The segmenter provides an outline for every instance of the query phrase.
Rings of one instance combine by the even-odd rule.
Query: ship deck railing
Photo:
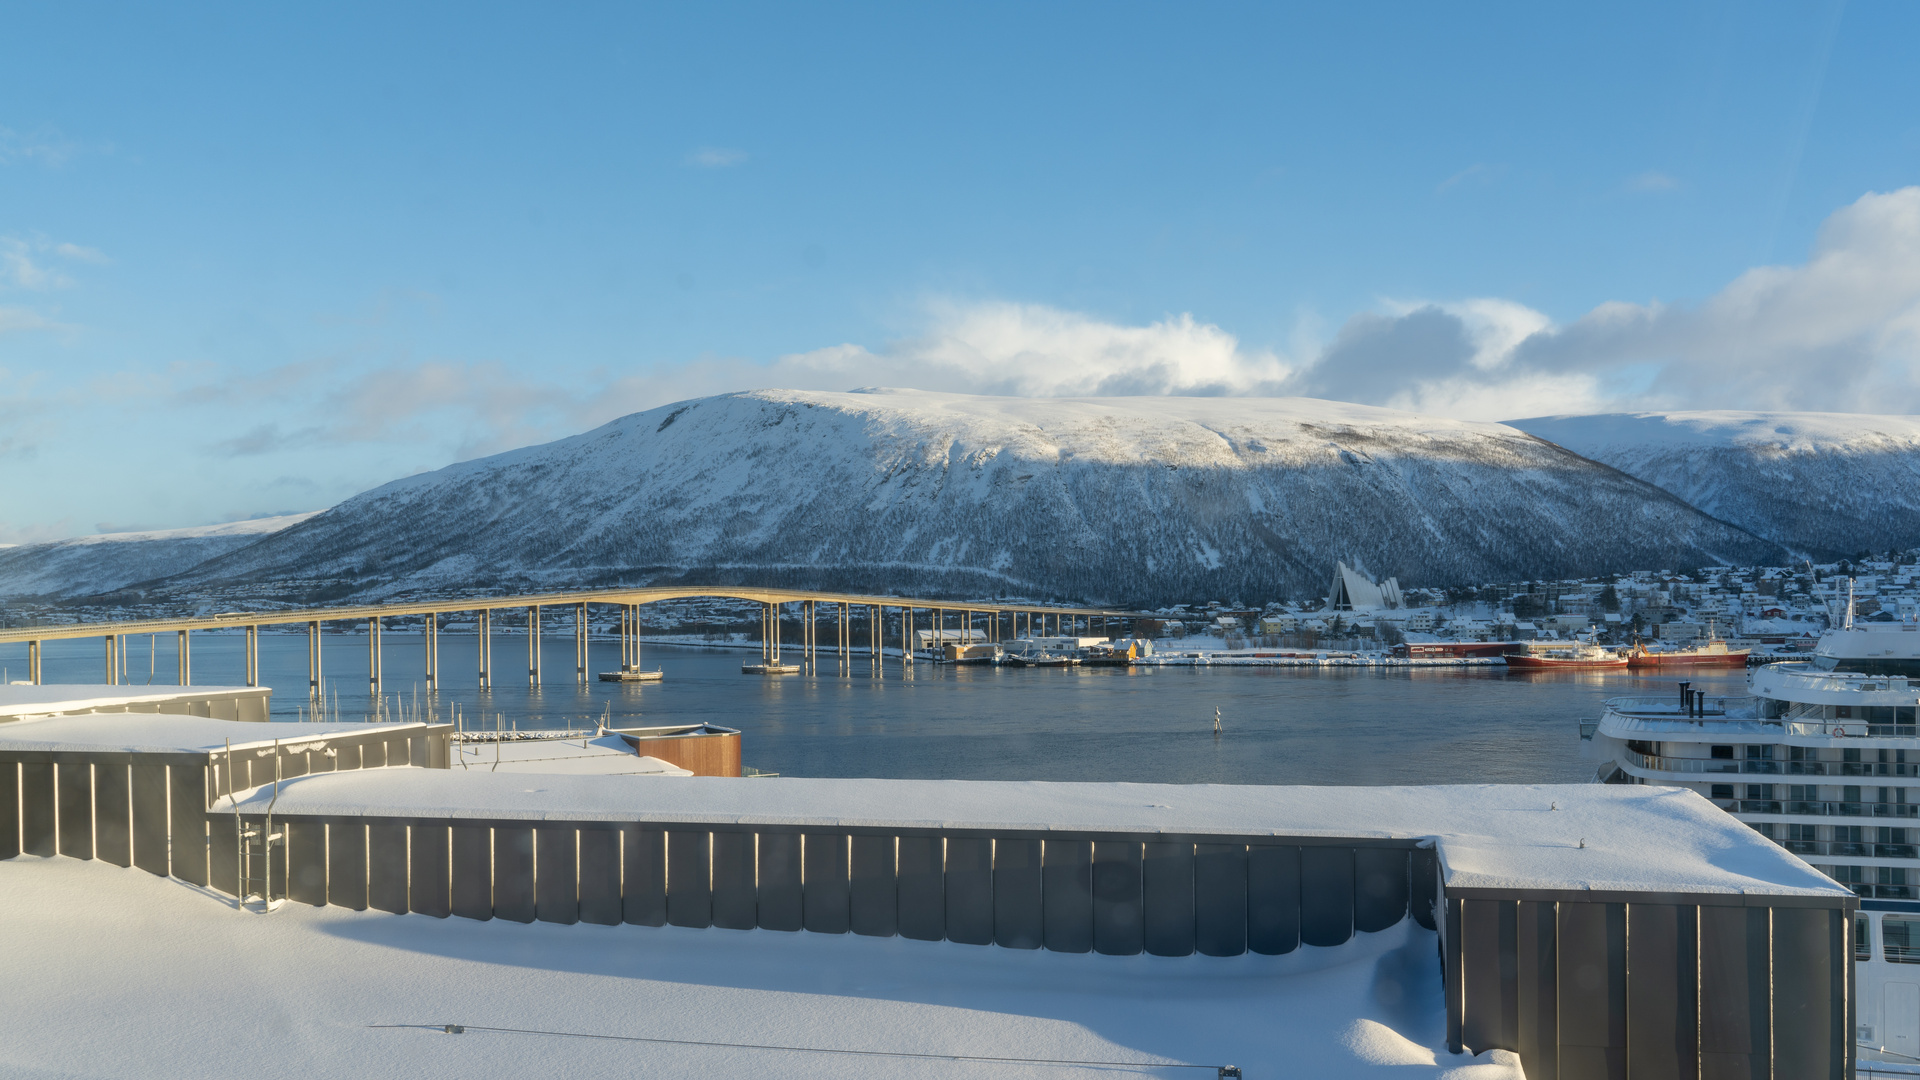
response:
[[[1920,803],[1884,803],[1777,800],[1732,799],[1716,798],[1710,801],[1731,813],[1789,816],[1865,817],[1903,819],[1920,818]]]
[[[1716,774],[1829,776],[1840,777],[1920,777],[1920,762],[1784,761],[1769,759],[1684,758],[1649,754],[1625,748],[1621,753],[1628,763],[1646,770],[1664,772]]]
[[[1912,844],[1888,844],[1826,841],[1786,840],[1781,842],[1782,846],[1796,855],[1862,858],[1913,859],[1920,858],[1920,849]]]

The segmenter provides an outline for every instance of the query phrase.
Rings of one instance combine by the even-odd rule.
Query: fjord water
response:
[[[742,729],[745,764],[789,776],[1285,784],[1563,783],[1591,781],[1596,763],[1583,754],[1577,721],[1598,716],[1604,698],[1623,694],[1672,695],[1681,677],[1712,694],[1742,692],[1744,672],[1642,677],[1625,673],[1515,674],[1500,668],[1253,668],[1243,667],[1029,668],[914,665],[909,675],[894,657],[877,679],[867,658],[854,657],[852,677],[839,676],[836,659],[824,655],[819,676],[742,676],[739,665],[754,652],[647,644],[644,666],[664,669],[665,681],[649,684],[575,683],[572,636],[555,635],[542,642],[543,689],[527,687],[525,637],[498,633],[493,646],[495,688],[477,690],[475,638],[442,633],[440,651],[445,690],[416,698],[445,721],[457,711],[469,727],[583,728],[607,714],[617,726],[709,722]],[[360,720],[370,715],[364,635],[324,636],[327,719]],[[276,721],[308,715],[305,635],[261,633],[261,682],[272,687]],[[388,717],[402,701],[411,710],[424,668],[419,635],[385,634],[383,668]],[[195,633],[191,653],[196,684],[239,684],[244,676],[240,634]],[[102,644],[96,640],[48,642],[42,668],[45,682],[100,683],[105,676]],[[128,682],[173,685],[177,672],[172,635],[126,638]],[[16,679],[25,670],[25,646],[7,646],[0,659]],[[613,644],[595,642],[589,675],[615,664]],[[1212,734],[1216,707],[1224,731]]]

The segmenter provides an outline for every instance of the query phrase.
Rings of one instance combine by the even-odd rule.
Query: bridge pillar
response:
[[[321,625],[318,620],[308,621],[308,645],[309,697],[310,701],[319,701],[322,695],[322,660],[320,646],[320,633]]]
[[[439,687],[437,656],[438,613],[429,612],[424,616],[423,623],[424,683],[429,694],[435,692]]]
[[[540,637],[540,609],[538,605],[530,605],[527,610],[528,675],[530,688],[538,688],[542,685]]]
[[[576,605],[574,624],[576,673],[576,682],[581,685],[587,685],[588,629],[588,620],[587,605],[583,602]]]
[[[191,664],[189,631],[180,629],[177,633],[177,655],[178,685],[185,686],[191,685]]]
[[[369,673],[369,691],[372,698],[376,699],[373,704],[373,712],[377,717],[379,709],[378,698],[383,687],[381,623],[377,616],[368,619],[367,634]]]
[[[31,639],[28,643],[28,677],[31,684],[41,685],[41,641]]]
[[[244,672],[244,685],[251,687],[258,687],[258,666],[259,628],[257,624],[250,624],[245,629],[243,664]]]
[[[478,613],[478,634],[477,655],[479,690],[491,690],[490,656],[490,642],[491,628],[490,609],[481,609]]]

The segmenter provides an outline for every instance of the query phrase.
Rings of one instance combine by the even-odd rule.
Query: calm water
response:
[[[738,666],[751,652],[647,645],[645,666],[665,669],[664,683],[574,685],[571,635],[551,637],[543,644],[544,690],[525,687],[525,639],[502,633],[495,637],[496,689],[476,690],[475,639],[442,633],[441,659],[446,685],[436,702],[442,720],[457,708],[467,722],[538,728],[581,727],[609,711],[619,724],[709,721],[743,729],[743,759],[754,768],[800,776],[1347,784],[1588,781],[1595,764],[1582,755],[1577,719],[1597,716],[1604,698],[1624,693],[1673,694],[1677,677],[1583,674],[1515,675],[1498,668],[1360,669],[1215,668],[1033,669],[918,665],[905,677],[896,658],[876,680],[865,658],[855,660],[856,676],[743,677]],[[324,644],[328,705],[344,719],[364,719],[369,708],[365,638],[329,635]],[[262,634],[261,681],[275,688],[275,719],[295,719],[306,706],[305,636]],[[207,632],[193,637],[194,681],[210,684],[242,682],[242,638]],[[49,642],[42,669],[46,682],[100,682],[105,674],[101,642]],[[384,660],[386,696],[411,701],[423,670],[420,637],[388,632]],[[174,639],[167,634],[151,650],[155,684],[175,683]],[[149,641],[128,638],[128,682],[149,681]],[[1744,672],[1690,677],[1709,693],[1738,692]],[[0,662],[15,679],[25,674],[25,645],[0,646]],[[594,643],[595,670],[615,663],[612,643]],[[1223,715],[1224,734],[1211,733],[1215,708]]]

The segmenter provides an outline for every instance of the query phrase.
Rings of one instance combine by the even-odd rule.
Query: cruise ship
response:
[[[1684,786],[1697,791],[1860,895],[1862,908],[1854,923],[1856,1010],[1863,1076],[1870,1061],[1905,1074],[1900,1065],[1920,1066],[1920,739],[1915,710],[1920,704],[1920,622],[1856,623],[1849,617],[1846,624],[1823,635],[1809,661],[1772,663],[1750,671],[1746,696],[1710,696],[1683,683],[1674,695],[1612,698],[1592,731],[1601,782]]]

